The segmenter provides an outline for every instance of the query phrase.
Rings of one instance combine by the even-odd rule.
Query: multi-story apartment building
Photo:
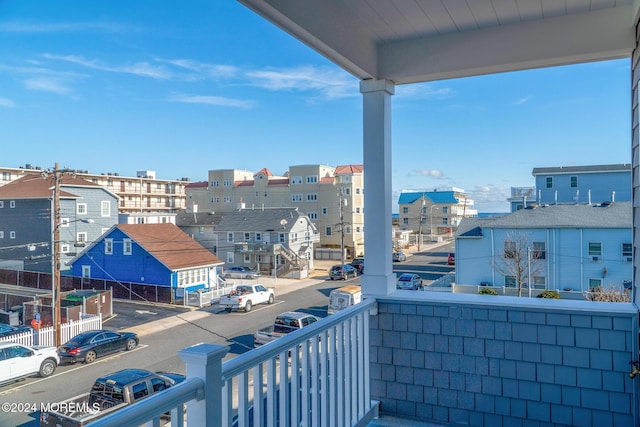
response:
[[[138,171],[136,177],[126,177],[114,172],[92,174],[85,170],[77,170],[76,176],[97,184],[118,195],[120,199],[118,209],[119,213],[159,212],[174,213],[187,208],[187,198],[185,189],[189,182],[188,177],[176,180],[157,179],[154,171]],[[42,168],[28,164],[23,167],[17,168],[0,167],[0,186],[10,182],[29,173],[40,173]]]
[[[473,208],[474,204],[473,200],[469,199],[463,189],[453,187],[440,189],[433,191],[411,192],[402,192],[399,198],[399,227],[404,230],[410,230],[419,235],[429,234],[433,237],[444,234],[453,234],[463,217],[477,217],[477,210]]]
[[[364,236],[364,186],[362,165],[345,165],[333,167],[324,165],[292,165],[283,176],[276,176],[265,168],[255,173],[247,171],[231,169],[213,170],[209,171],[209,180],[206,189],[199,182],[187,187],[190,208],[198,211],[229,212],[239,208],[284,207],[296,207],[308,216],[320,232],[320,241],[317,247],[332,249],[345,248],[347,258],[363,254]]]

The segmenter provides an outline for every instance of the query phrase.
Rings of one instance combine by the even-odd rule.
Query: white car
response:
[[[56,347],[52,347],[38,346],[30,347],[15,343],[9,342],[2,342],[0,345],[0,384],[33,375],[38,374],[42,377],[48,377],[54,373],[59,363],[59,358]]]

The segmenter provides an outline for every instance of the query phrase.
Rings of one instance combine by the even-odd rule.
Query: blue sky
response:
[[[158,1],[112,1],[108,2],[5,0],[0,1],[0,134],[2,141],[1,166],[14,167],[30,164],[49,168],[55,163],[96,173],[116,172],[131,177],[139,170],[156,170],[158,178],[204,181],[210,169],[232,168],[257,171],[264,167],[282,175],[291,164],[362,164],[362,112],[357,80],[301,43],[232,0],[178,2]],[[393,184],[395,202],[401,190],[416,191],[455,186],[469,193],[480,212],[507,211],[510,186],[533,186],[533,167],[620,163],[630,163],[630,63],[627,59],[397,87],[393,102]]]

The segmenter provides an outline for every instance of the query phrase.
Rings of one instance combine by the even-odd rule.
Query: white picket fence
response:
[[[31,346],[36,345],[55,346],[54,326],[47,327],[5,337],[0,337],[0,342],[15,342],[24,345]],[[71,320],[61,325],[61,343],[64,344],[76,335],[82,332],[102,329],[102,317],[99,313],[98,315],[83,315],[82,319],[75,321]]]

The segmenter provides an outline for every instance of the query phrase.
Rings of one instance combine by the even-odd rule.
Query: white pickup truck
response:
[[[319,320],[316,316],[302,312],[286,312],[277,316],[273,325],[256,331],[254,334],[254,345],[263,345],[272,342],[278,338],[299,329],[312,324]]]
[[[236,285],[233,289],[230,294],[221,296],[219,301],[219,305],[224,307],[227,312],[231,312],[233,310],[243,310],[248,313],[254,305],[264,303],[271,304],[275,301],[275,297],[273,288],[267,288],[261,284],[245,284],[243,285]]]

